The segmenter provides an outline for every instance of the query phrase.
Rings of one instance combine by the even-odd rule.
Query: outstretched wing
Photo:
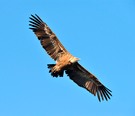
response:
[[[77,62],[78,63],[76,63],[70,68],[66,70],[66,73],[70,78],[71,79],[80,86],[86,89],[90,92],[95,96],[97,95],[97,96],[99,100],[100,101],[105,99],[106,100],[110,99],[110,96],[112,96],[111,91],[112,90],[110,90],[103,85],[94,75],[89,72],[84,68]]]
[[[56,36],[47,25],[48,24],[44,23],[38,15],[31,15],[30,19],[29,23],[30,21],[30,28],[36,35],[40,41],[42,46],[43,46],[43,47],[51,57],[52,58],[55,60],[59,59],[59,58],[62,54],[67,53],[67,51],[60,42]]]

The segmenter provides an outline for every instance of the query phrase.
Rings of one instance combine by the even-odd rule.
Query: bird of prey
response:
[[[75,82],[75,83],[81,87],[85,88],[87,90],[95,96],[97,96],[99,101],[104,100],[108,101],[107,100],[112,96],[111,92],[113,92],[106,87],[92,74],[88,71],[82,66],[78,63],[79,58],[75,57],[66,50],[57,37],[48,26],[39,16],[35,14],[36,15],[31,15],[29,23],[30,28],[35,34],[40,42],[42,46],[46,51],[50,57],[56,61],[56,64],[48,64],[49,71],[53,77],[63,77],[64,73],[65,72],[69,78]]]

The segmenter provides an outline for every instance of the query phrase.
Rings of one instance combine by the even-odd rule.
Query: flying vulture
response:
[[[106,87],[92,74],[83,67],[78,62],[79,59],[68,52],[61,43],[56,36],[52,31],[47,25],[46,23],[42,21],[42,20],[39,16],[35,14],[36,15],[31,15],[29,23],[30,28],[35,34],[39,40],[42,46],[51,57],[53,59],[56,61],[56,64],[48,64],[49,71],[53,77],[63,77],[64,71],[70,79],[74,81],[77,85],[86,89],[95,96],[97,96],[99,101],[104,100],[108,101],[107,100],[112,96],[111,91]]]

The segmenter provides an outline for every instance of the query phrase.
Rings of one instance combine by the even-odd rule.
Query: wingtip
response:
[[[96,95],[99,101],[99,102],[104,101],[109,101],[107,100],[111,99],[112,94],[111,93],[112,91],[104,86],[100,86],[100,88],[98,88],[97,92],[96,90]]]

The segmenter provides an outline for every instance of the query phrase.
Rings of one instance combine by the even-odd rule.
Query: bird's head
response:
[[[72,57],[70,60],[71,63],[74,63],[80,60],[80,59],[76,57]]]

